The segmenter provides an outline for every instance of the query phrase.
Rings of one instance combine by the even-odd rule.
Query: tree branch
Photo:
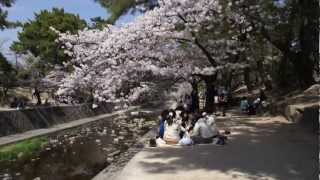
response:
[[[192,36],[195,40],[194,39],[194,44],[198,46],[198,47],[204,54],[205,55],[212,66],[215,67],[217,66],[217,61],[216,63],[215,59],[213,59],[210,53],[199,41],[194,32],[190,32]],[[188,23],[188,22],[182,15],[178,13],[177,15],[184,23]]]

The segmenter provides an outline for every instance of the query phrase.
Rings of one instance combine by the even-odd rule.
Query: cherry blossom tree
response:
[[[62,80],[58,94],[66,99],[77,96],[81,92],[85,92],[94,99],[101,101],[116,101],[120,99],[131,101],[136,101],[156,86],[155,81],[164,79],[176,82],[182,79],[189,82],[192,77],[199,77],[207,83],[207,92],[212,90],[211,85],[215,80],[216,72],[228,68],[242,68],[245,61],[242,62],[238,54],[246,49],[238,38],[250,28],[244,26],[246,20],[231,11],[230,4],[217,0],[161,0],[157,8],[147,12],[133,22],[121,27],[111,26],[101,30],[88,30],[80,31],[76,36],[68,33],[60,33],[59,41],[64,43],[65,52],[74,59],[64,66],[72,67],[73,71]]]

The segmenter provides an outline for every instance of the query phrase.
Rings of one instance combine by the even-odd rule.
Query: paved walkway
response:
[[[230,129],[232,133],[229,138],[229,144],[225,146],[207,145],[199,145],[190,147],[150,148],[146,148],[135,156],[125,167],[116,178],[110,179],[123,180],[228,180],[232,179],[243,180],[302,180],[313,180],[318,179],[318,140],[317,135],[310,133],[296,124],[292,124],[281,117],[266,117],[262,118],[254,117],[233,116],[219,121],[219,126]],[[108,180],[111,178],[105,177],[104,180]]]
[[[13,143],[24,140],[37,137],[46,135],[58,132],[59,131],[65,130],[73,128],[89,123],[107,118],[110,118],[118,115],[122,113],[136,109],[138,108],[136,107],[132,107],[125,110],[117,111],[112,113],[99,115],[97,116],[85,118],[74,121],[68,122],[69,123],[58,124],[49,128],[32,130],[22,133],[7,136],[1,137],[0,138],[0,146]]]

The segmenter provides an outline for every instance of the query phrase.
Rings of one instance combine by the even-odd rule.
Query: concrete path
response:
[[[58,132],[59,131],[65,130],[77,127],[89,123],[107,118],[109,118],[117,116],[117,115],[137,109],[137,107],[132,107],[125,110],[117,111],[116,111],[112,113],[99,115],[97,116],[85,118],[74,121],[68,122],[69,123],[58,124],[49,128],[32,130],[23,133],[0,137],[0,146],[1,146],[13,143],[24,140],[41,136],[47,135]]]
[[[151,148],[146,148],[135,156],[125,167],[116,178],[110,179],[123,180],[228,180],[232,179],[243,180],[310,180],[314,180],[318,179],[318,140],[317,135],[309,133],[309,131],[296,124],[292,124],[281,117],[266,117],[262,118],[254,117],[233,116],[232,118],[225,118],[218,122],[219,126],[230,129],[232,133],[229,138],[228,145],[223,146],[209,145],[200,145],[189,147]],[[108,180],[111,178],[105,177],[104,180]]]

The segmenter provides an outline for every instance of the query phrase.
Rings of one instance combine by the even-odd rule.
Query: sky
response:
[[[80,17],[90,23],[90,18],[99,16],[104,18],[108,17],[108,13],[106,9],[102,8],[99,4],[94,2],[94,0],[16,0],[12,7],[7,9],[8,11],[8,20],[12,21],[16,21],[25,22],[29,20],[34,20],[34,13],[38,13],[42,10],[46,9],[51,10],[53,7],[64,8],[65,12],[67,12],[75,14],[79,14]],[[12,54],[9,49],[10,46],[13,41],[17,40],[17,34],[20,29],[8,29],[0,32],[0,42],[4,43],[1,48],[1,52],[11,61],[14,59]],[[116,25],[124,24],[133,20],[138,14],[127,14],[127,15],[120,17],[119,21],[116,22]]]

